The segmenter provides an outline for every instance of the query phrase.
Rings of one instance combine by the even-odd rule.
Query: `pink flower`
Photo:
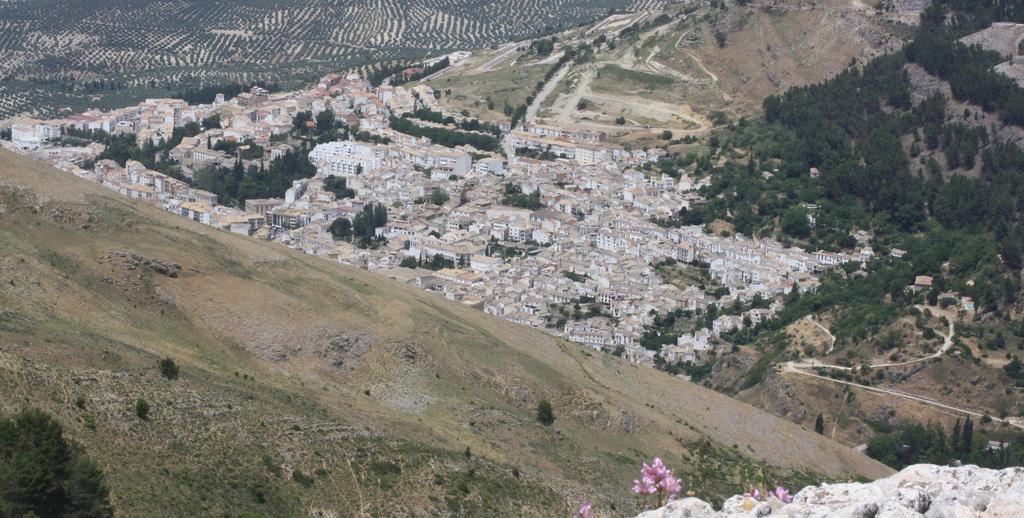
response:
[[[645,476],[638,480],[634,480],[633,493],[644,495],[654,494],[657,490],[657,489],[653,480]]]
[[[651,464],[643,464],[641,472],[641,478],[634,481],[633,491],[637,494],[646,495],[659,494],[662,502],[674,499],[682,488],[680,479],[674,476],[671,470],[667,468],[661,458],[655,458]]]
[[[748,497],[756,501],[761,500],[761,493],[759,489],[751,487],[743,496]]]
[[[779,486],[773,491],[769,491],[769,496],[774,497],[780,501],[784,503],[792,503],[793,497],[785,487]]]
[[[585,501],[581,507],[578,512],[577,516],[580,518],[593,518],[593,513],[591,508],[591,504],[589,501]]]

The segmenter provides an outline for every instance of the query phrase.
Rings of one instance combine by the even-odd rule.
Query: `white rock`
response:
[[[683,499],[674,501],[659,509],[643,513],[637,518],[699,518],[717,516],[711,505],[697,498],[685,498]]]
[[[641,518],[762,518],[766,516],[788,518],[1018,518],[1024,517],[1024,468],[1011,468],[999,471],[972,466],[948,467],[929,465],[915,465],[887,478],[868,483],[826,484],[804,488],[795,495],[792,503],[784,504],[774,499],[758,502],[742,496],[734,496],[724,502],[721,511],[714,511],[711,505],[693,497],[674,502],[663,508],[641,514]]]

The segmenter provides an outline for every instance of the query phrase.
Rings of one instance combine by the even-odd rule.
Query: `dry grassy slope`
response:
[[[830,78],[847,67],[853,59],[860,61],[900,47],[908,29],[892,25],[888,18],[877,14],[873,7],[874,2],[850,0],[821,0],[814,2],[795,0],[777,0],[733,9],[700,34],[700,44],[694,51],[712,72],[720,78],[721,90],[735,102],[733,109],[741,113],[760,109],[762,99],[795,86],[817,83]],[[727,34],[726,45],[720,48],[713,37],[715,28]]]
[[[407,495],[412,505],[461,511],[512,504],[539,515],[586,496],[628,504],[627,488],[639,459],[658,454],[680,463],[689,444],[705,436],[785,470],[813,471],[832,477],[885,475],[889,470],[856,453],[725,396],[610,357],[592,354],[535,330],[516,326],[381,277],[203,226],[130,201],[97,186],[5,152],[0,152],[0,385],[4,412],[29,403],[53,411],[108,469],[118,505],[132,515],[189,507],[203,513],[275,504],[288,513],[311,506],[350,512],[355,501],[387,508],[395,503],[378,497],[378,483],[352,484],[352,477],[381,475],[384,489]],[[184,271],[174,279],[142,266],[131,270],[122,258],[103,259],[112,251],[130,250],[152,260],[178,262]],[[536,425],[531,408],[540,397],[552,400],[559,420],[552,429]],[[157,377],[155,361],[169,355],[184,367],[182,379],[171,383]],[[326,470],[311,489],[286,480],[293,467],[307,473]],[[700,475],[700,465],[682,468],[708,484],[742,484],[722,473]],[[153,402],[153,420],[142,423],[131,414],[138,396]],[[457,474],[469,470],[461,451],[470,447],[477,478],[463,491]],[[374,459],[405,464],[399,476],[368,464]],[[264,455],[285,469],[282,479],[264,465]],[[87,399],[85,411],[74,407],[78,396]]]

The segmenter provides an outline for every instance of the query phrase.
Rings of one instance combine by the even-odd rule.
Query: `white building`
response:
[[[34,150],[39,148],[48,141],[60,137],[61,133],[61,129],[59,125],[37,121],[27,120],[14,123],[11,129],[11,138],[12,142],[18,149],[25,150]]]
[[[383,148],[380,146],[350,141],[337,141],[318,145],[309,153],[309,160],[317,166],[318,173],[324,176],[353,176],[359,171],[374,171],[380,168],[382,164]]]

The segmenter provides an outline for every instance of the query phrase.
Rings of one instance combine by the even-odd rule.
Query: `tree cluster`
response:
[[[501,147],[499,142],[494,136],[477,133],[472,133],[452,130],[444,128],[421,126],[413,122],[407,117],[392,117],[389,124],[391,129],[399,132],[418,137],[426,137],[436,144],[448,147],[455,147],[468,145],[483,151],[496,151]]]
[[[44,516],[112,517],[114,513],[109,501],[109,492],[102,472],[96,464],[87,457],[81,447],[65,439],[61,425],[47,414],[37,410],[25,410],[13,416],[0,419],[0,516]]]

